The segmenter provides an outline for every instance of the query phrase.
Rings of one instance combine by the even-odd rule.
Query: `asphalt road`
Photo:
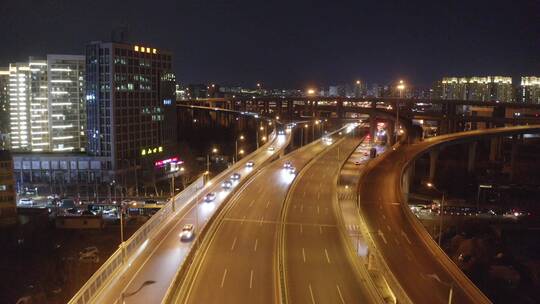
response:
[[[201,253],[199,267],[192,279],[185,282],[188,291],[179,298],[176,302],[198,303],[277,303],[277,290],[275,273],[274,256],[276,249],[276,238],[282,206],[290,186],[295,176],[288,173],[283,167],[285,161],[290,160],[298,171],[317,155],[327,149],[327,145],[319,142],[300,149],[264,168],[253,178],[229,201],[230,209],[225,210],[224,218],[217,224],[219,225],[215,234],[206,238],[210,242],[207,250]]]
[[[368,166],[359,186],[360,204],[361,211],[377,248],[381,253],[389,268],[413,303],[448,303],[451,288],[453,292],[452,303],[478,303],[480,297],[475,296],[473,291],[466,292],[463,287],[439,261],[440,257],[435,256],[416,232],[407,218],[401,205],[402,198],[396,186],[400,181],[401,168],[407,161],[428,147],[449,140],[459,140],[471,135],[482,134],[482,132],[474,131],[431,138],[421,143],[403,146],[394,151],[390,150],[376,166]]]
[[[285,243],[284,241],[287,290],[290,303],[372,303],[365,285],[360,280],[348,258],[345,245],[340,237],[334,206],[337,202],[337,187],[336,180],[341,164],[360,142],[359,138],[348,137],[335,145],[316,160],[299,176],[295,185],[291,190],[286,217]]]
[[[139,256],[122,275],[113,279],[95,299],[95,303],[117,303],[122,293],[130,293],[136,291],[146,281],[154,281],[156,282],[143,288],[135,295],[125,298],[125,303],[129,304],[136,303],[160,303],[168,290],[175,276],[178,269],[184,260],[194,242],[181,242],[179,235],[184,224],[194,224],[195,236],[201,226],[208,221],[218,206],[232,193],[221,189],[221,181],[215,181],[193,206],[188,206],[181,212],[165,223],[161,234],[145,243],[141,247]],[[257,163],[261,163],[278,151],[273,152],[262,150],[252,159]],[[211,191],[215,192],[217,196],[215,201],[208,203],[203,201],[203,195]],[[285,145],[287,141],[284,135],[280,135],[274,143],[275,148]],[[245,178],[253,169],[242,167],[238,172]],[[241,161],[247,162],[248,158]]]

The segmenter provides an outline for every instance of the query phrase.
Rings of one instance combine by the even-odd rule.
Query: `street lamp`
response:
[[[239,135],[241,136],[235,140],[235,156],[234,160],[236,160],[232,163],[235,163],[238,158],[238,140],[244,140],[244,136],[243,135]]]
[[[399,129],[399,100],[397,100],[396,103],[396,115],[395,132],[396,142],[398,141]],[[404,80],[400,80],[398,85],[397,86],[398,92],[399,90],[399,95],[400,99],[403,98],[403,90],[405,89],[405,85],[403,81]]]
[[[442,195],[440,207],[440,217],[439,230],[438,243],[441,248],[442,233],[443,225],[444,206],[445,196],[445,192],[438,189],[436,187],[433,183],[429,182],[427,182],[426,185],[427,187],[435,190],[440,193]]]
[[[207,154],[207,170],[205,171],[209,172],[210,170],[210,154]],[[218,150],[215,146],[214,149],[213,147],[211,151],[213,155],[214,154],[218,153]]]
[[[307,95],[311,96],[315,95],[315,89],[310,88],[310,89],[307,90]]]

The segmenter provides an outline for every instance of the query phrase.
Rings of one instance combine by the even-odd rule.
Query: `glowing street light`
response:
[[[440,220],[438,242],[439,246],[441,246],[442,236],[443,223],[444,207],[445,196],[445,192],[438,189],[436,187],[433,183],[427,181],[426,186],[429,188],[436,190],[437,192],[441,193],[442,197],[441,196],[440,211]]]
[[[315,93],[316,92],[315,89],[308,89],[307,92],[308,95],[313,96]]]
[[[238,148],[238,140],[244,140],[244,136],[242,135],[240,135],[235,141],[235,155],[233,163],[235,163],[238,158],[238,153],[239,155]]]
[[[399,133],[397,130],[399,130],[399,101],[396,101],[396,120],[395,125],[396,131],[395,135],[396,139],[396,143],[398,141],[398,137]],[[403,90],[405,89],[405,85],[403,81],[404,80],[399,80],[399,85],[398,83],[397,88],[399,91],[400,99],[403,98]]]

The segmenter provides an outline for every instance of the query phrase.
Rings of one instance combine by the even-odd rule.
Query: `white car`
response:
[[[284,170],[285,169],[289,169],[292,165],[290,161],[286,161],[283,165]]]
[[[207,202],[213,202],[215,200],[216,196],[217,195],[213,192],[211,192],[205,195],[207,196],[204,197],[204,201]]]
[[[34,205],[33,204],[33,200],[30,198],[23,198],[19,199],[19,205],[30,206]]]
[[[230,190],[231,189],[233,185],[231,181],[229,180],[225,180],[222,184],[222,189],[226,190]]]
[[[275,151],[275,147],[274,146],[270,146],[268,149],[268,151],[272,152]]]
[[[240,180],[241,176],[239,173],[235,173],[231,175],[230,179],[234,181],[236,181]]]
[[[181,240],[191,240],[194,234],[194,228],[193,224],[185,224],[182,229],[182,230],[179,235]]]
[[[95,263],[99,263],[99,250],[94,246],[84,248],[80,253],[79,251],[79,261],[88,263],[90,262]]]
[[[296,168],[292,166],[291,165],[288,169],[289,174],[293,175],[296,174]]]
[[[279,130],[278,133],[278,135],[285,135],[285,132],[283,130]]]
[[[254,167],[254,162],[253,161],[249,161],[246,163],[246,167],[250,168]]]

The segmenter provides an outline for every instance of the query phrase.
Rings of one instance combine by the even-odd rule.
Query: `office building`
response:
[[[540,77],[536,76],[522,76],[521,79],[521,85],[518,91],[518,96],[517,98],[519,102],[523,102],[530,103],[540,104]]]
[[[86,83],[88,154],[106,158],[106,169],[110,171],[112,178],[131,178],[137,168],[147,169],[153,166],[153,160],[163,159],[175,151],[177,136],[175,95],[175,79],[171,71],[172,53],[144,45],[134,45],[123,43],[97,41],[86,45]]]
[[[9,106],[9,68],[0,68],[0,149],[9,149],[9,133],[10,129]]]
[[[442,99],[449,100],[489,101],[511,102],[513,99],[513,90],[511,77],[499,76],[487,76],[485,77],[444,77],[442,80]]]
[[[69,151],[82,151],[85,145],[84,140],[84,78],[84,57],[71,55],[48,55],[46,60],[30,57],[29,62],[10,64],[9,73],[9,89],[10,133],[11,148],[16,151],[46,152]]]
[[[13,162],[10,152],[7,150],[0,150],[0,227],[3,226],[16,224],[17,220],[16,197],[14,181]]]

